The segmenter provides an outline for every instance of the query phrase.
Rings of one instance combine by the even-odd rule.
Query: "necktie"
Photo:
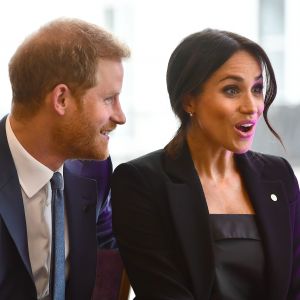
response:
[[[53,290],[52,294],[53,296],[53,300],[65,300],[65,260],[64,237],[64,210],[63,187],[63,180],[62,176],[59,172],[55,172],[51,180],[52,194],[52,244],[53,242],[52,253],[53,256],[52,261],[52,278]]]

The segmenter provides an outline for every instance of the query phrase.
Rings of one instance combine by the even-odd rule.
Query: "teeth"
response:
[[[247,132],[251,130],[251,128],[255,125],[251,123],[245,123],[243,124],[238,126],[237,128],[242,131],[245,132]]]

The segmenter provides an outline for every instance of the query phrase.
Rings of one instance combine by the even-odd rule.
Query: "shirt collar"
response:
[[[9,115],[6,120],[6,132],[8,143],[15,165],[18,175],[20,184],[27,197],[31,198],[34,195],[49,182],[52,177],[54,172],[50,169],[38,161],[32,156],[28,153],[17,139],[15,135],[12,130],[9,120]],[[63,175],[63,165],[57,171]]]

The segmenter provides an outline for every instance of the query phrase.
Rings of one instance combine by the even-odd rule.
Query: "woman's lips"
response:
[[[242,121],[235,125],[235,128],[239,135],[240,136],[244,138],[247,138],[252,137],[253,133],[254,135],[254,130],[256,122],[257,121]]]

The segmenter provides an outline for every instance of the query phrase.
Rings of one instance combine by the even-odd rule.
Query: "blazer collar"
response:
[[[31,278],[33,278],[29,257],[27,242],[26,222],[25,219],[24,209],[21,191],[17,173],[9,148],[6,136],[5,126],[6,116],[0,121],[0,164],[1,168],[0,177],[0,214],[13,240],[27,270]]]
[[[209,299],[213,285],[214,269],[212,242],[209,225],[209,215],[204,193],[192,161],[187,144],[185,144],[177,157],[173,158],[165,155],[165,170],[171,180],[167,182],[167,188],[168,198],[171,214],[178,237],[179,242],[190,274],[193,288],[197,299]]]
[[[192,160],[187,144],[185,143],[182,150],[176,158],[165,157],[165,169],[171,180],[167,185],[168,196],[171,212],[187,264],[190,271],[196,295],[201,299],[209,298],[210,290],[212,286],[214,271],[212,240],[209,223],[209,214],[203,190]],[[268,288],[271,299],[280,299],[286,297],[284,287],[288,286],[291,261],[291,250],[292,246],[289,213],[285,191],[280,180],[271,180],[264,174],[265,164],[262,157],[250,151],[245,154],[235,155],[235,159],[256,214],[258,226],[264,244],[268,283]],[[276,195],[278,201],[272,201],[271,194]],[[203,281],[203,285],[198,284]]]

